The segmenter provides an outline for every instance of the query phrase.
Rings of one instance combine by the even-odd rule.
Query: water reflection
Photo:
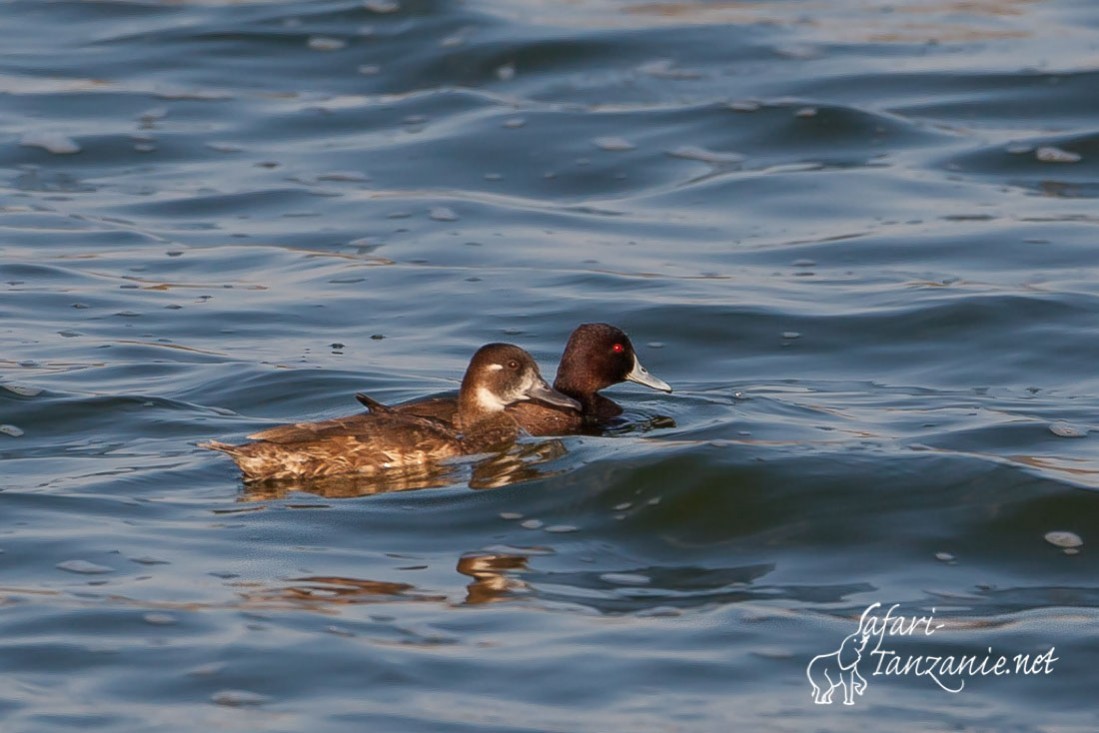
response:
[[[464,555],[458,560],[457,567],[458,572],[474,579],[467,586],[466,604],[475,605],[511,600],[529,591],[527,584],[519,579],[512,577],[512,573],[528,571],[529,556],[497,552],[476,552]]]
[[[250,607],[258,605],[267,608],[274,606],[287,606],[331,613],[330,606],[338,606],[409,600],[433,602],[446,602],[446,595],[425,593],[417,590],[412,584],[335,576],[310,576],[290,579],[291,585],[255,588],[239,593],[244,605]]]
[[[266,609],[287,607],[335,614],[340,606],[410,601],[446,603],[450,600],[446,594],[423,590],[409,583],[336,576],[308,576],[290,579],[279,585],[251,587],[239,592],[243,607],[254,608],[258,606]],[[529,556],[517,552],[477,551],[464,554],[457,561],[456,572],[473,579],[466,587],[465,597],[460,604],[477,605],[513,600],[529,591],[527,584],[512,574],[528,571]]]

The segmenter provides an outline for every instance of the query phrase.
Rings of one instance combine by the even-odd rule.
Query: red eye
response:
[[[612,347],[612,351],[617,354],[624,353],[625,349],[624,345],[620,343],[615,343]]]

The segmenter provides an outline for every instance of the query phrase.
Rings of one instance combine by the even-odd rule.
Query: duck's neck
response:
[[[457,413],[455,419],[455,425],[461,430],[467,430],[478,423],[503,413],[505,406],[500,400],[486,390],[475,388],[462,390],[459,396]]]
[[[583,414],[589,414],[595,411],[601,402],[605,400],[592,386],[575,377],[573,370],[569,369],[567,364],[563,363],[560,368],[554,382],[554,389],[578,401],[581,405]]]

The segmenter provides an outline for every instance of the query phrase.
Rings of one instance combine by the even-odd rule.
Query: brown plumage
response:
[[[533,436],[564,435],[578,433],[585,429],[604,427],[624,412],[618,404],[600,394],[600,390],[625,381],[631,381],[659,390],[671,392],[670,386],[647,372],[641,365],[629,337],[620,329],[604,322],[579,325],[571,335],[562,356],[554,384],[556,390],[577,400],[583,406],[581,411],[535,402],[524,402],[508,405],[507,411],[520,427]],[[450,424],[457,418],[458,398],[451,396],[438,396],[398,404],[391,408],[398,413],[431,418]],[[370,398],[364,395],[356,395],[360,402],[373,410]]]
[[[452,423],[398,411],[369,399],[373,412],[315,422],[290,424],[249,435],[255,442],[235,446],[213,440],[200,446],[228,454],[238,464],[246,481],[296,479],[351,474],[377,474],[390,469],[426,466],[449,458],[498,450],[515,440],[520,428],[504,407],[528,399],[546,400],[567,409],[580,407],[574,400],[551,389],[542,378],[531,355],[511,344],[488,344],[475,354],[464,377]]]

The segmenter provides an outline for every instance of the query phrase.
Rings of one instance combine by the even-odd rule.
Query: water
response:
[[[2,462],[0,709],[5,731],[172,730],[611,731],[1094,730],[1097,509],[1098,325],[1099,9],[1091,2],[770,2],[751,4],[625,2],[95,2],[16,0],[4,4],[0,89],[0,458]],[[477,345],[503,339],[528,347],[550,374],[571,328],[598,319],[629,330],[648,369],[677,387],[671,396],[622,385],[612,390],[638,429],[531,444],[503,481],[463,466],[437,489],[371,494],[353,484],[268,492],[245,490],[228,459],[194,447],[272,425],[353,412],[355,390],[394,401],[452,389]],[[899,654],[1056,654],[1050,674],[972,677],[953,695],[925,676],[873,676],[854,707],[813,705],[805,666],[856,631],[859,614],[875,602],[946,625],[932,636],[886,639]],[[1055,547],[1047,533],[1075,532],[1083,546]]]

